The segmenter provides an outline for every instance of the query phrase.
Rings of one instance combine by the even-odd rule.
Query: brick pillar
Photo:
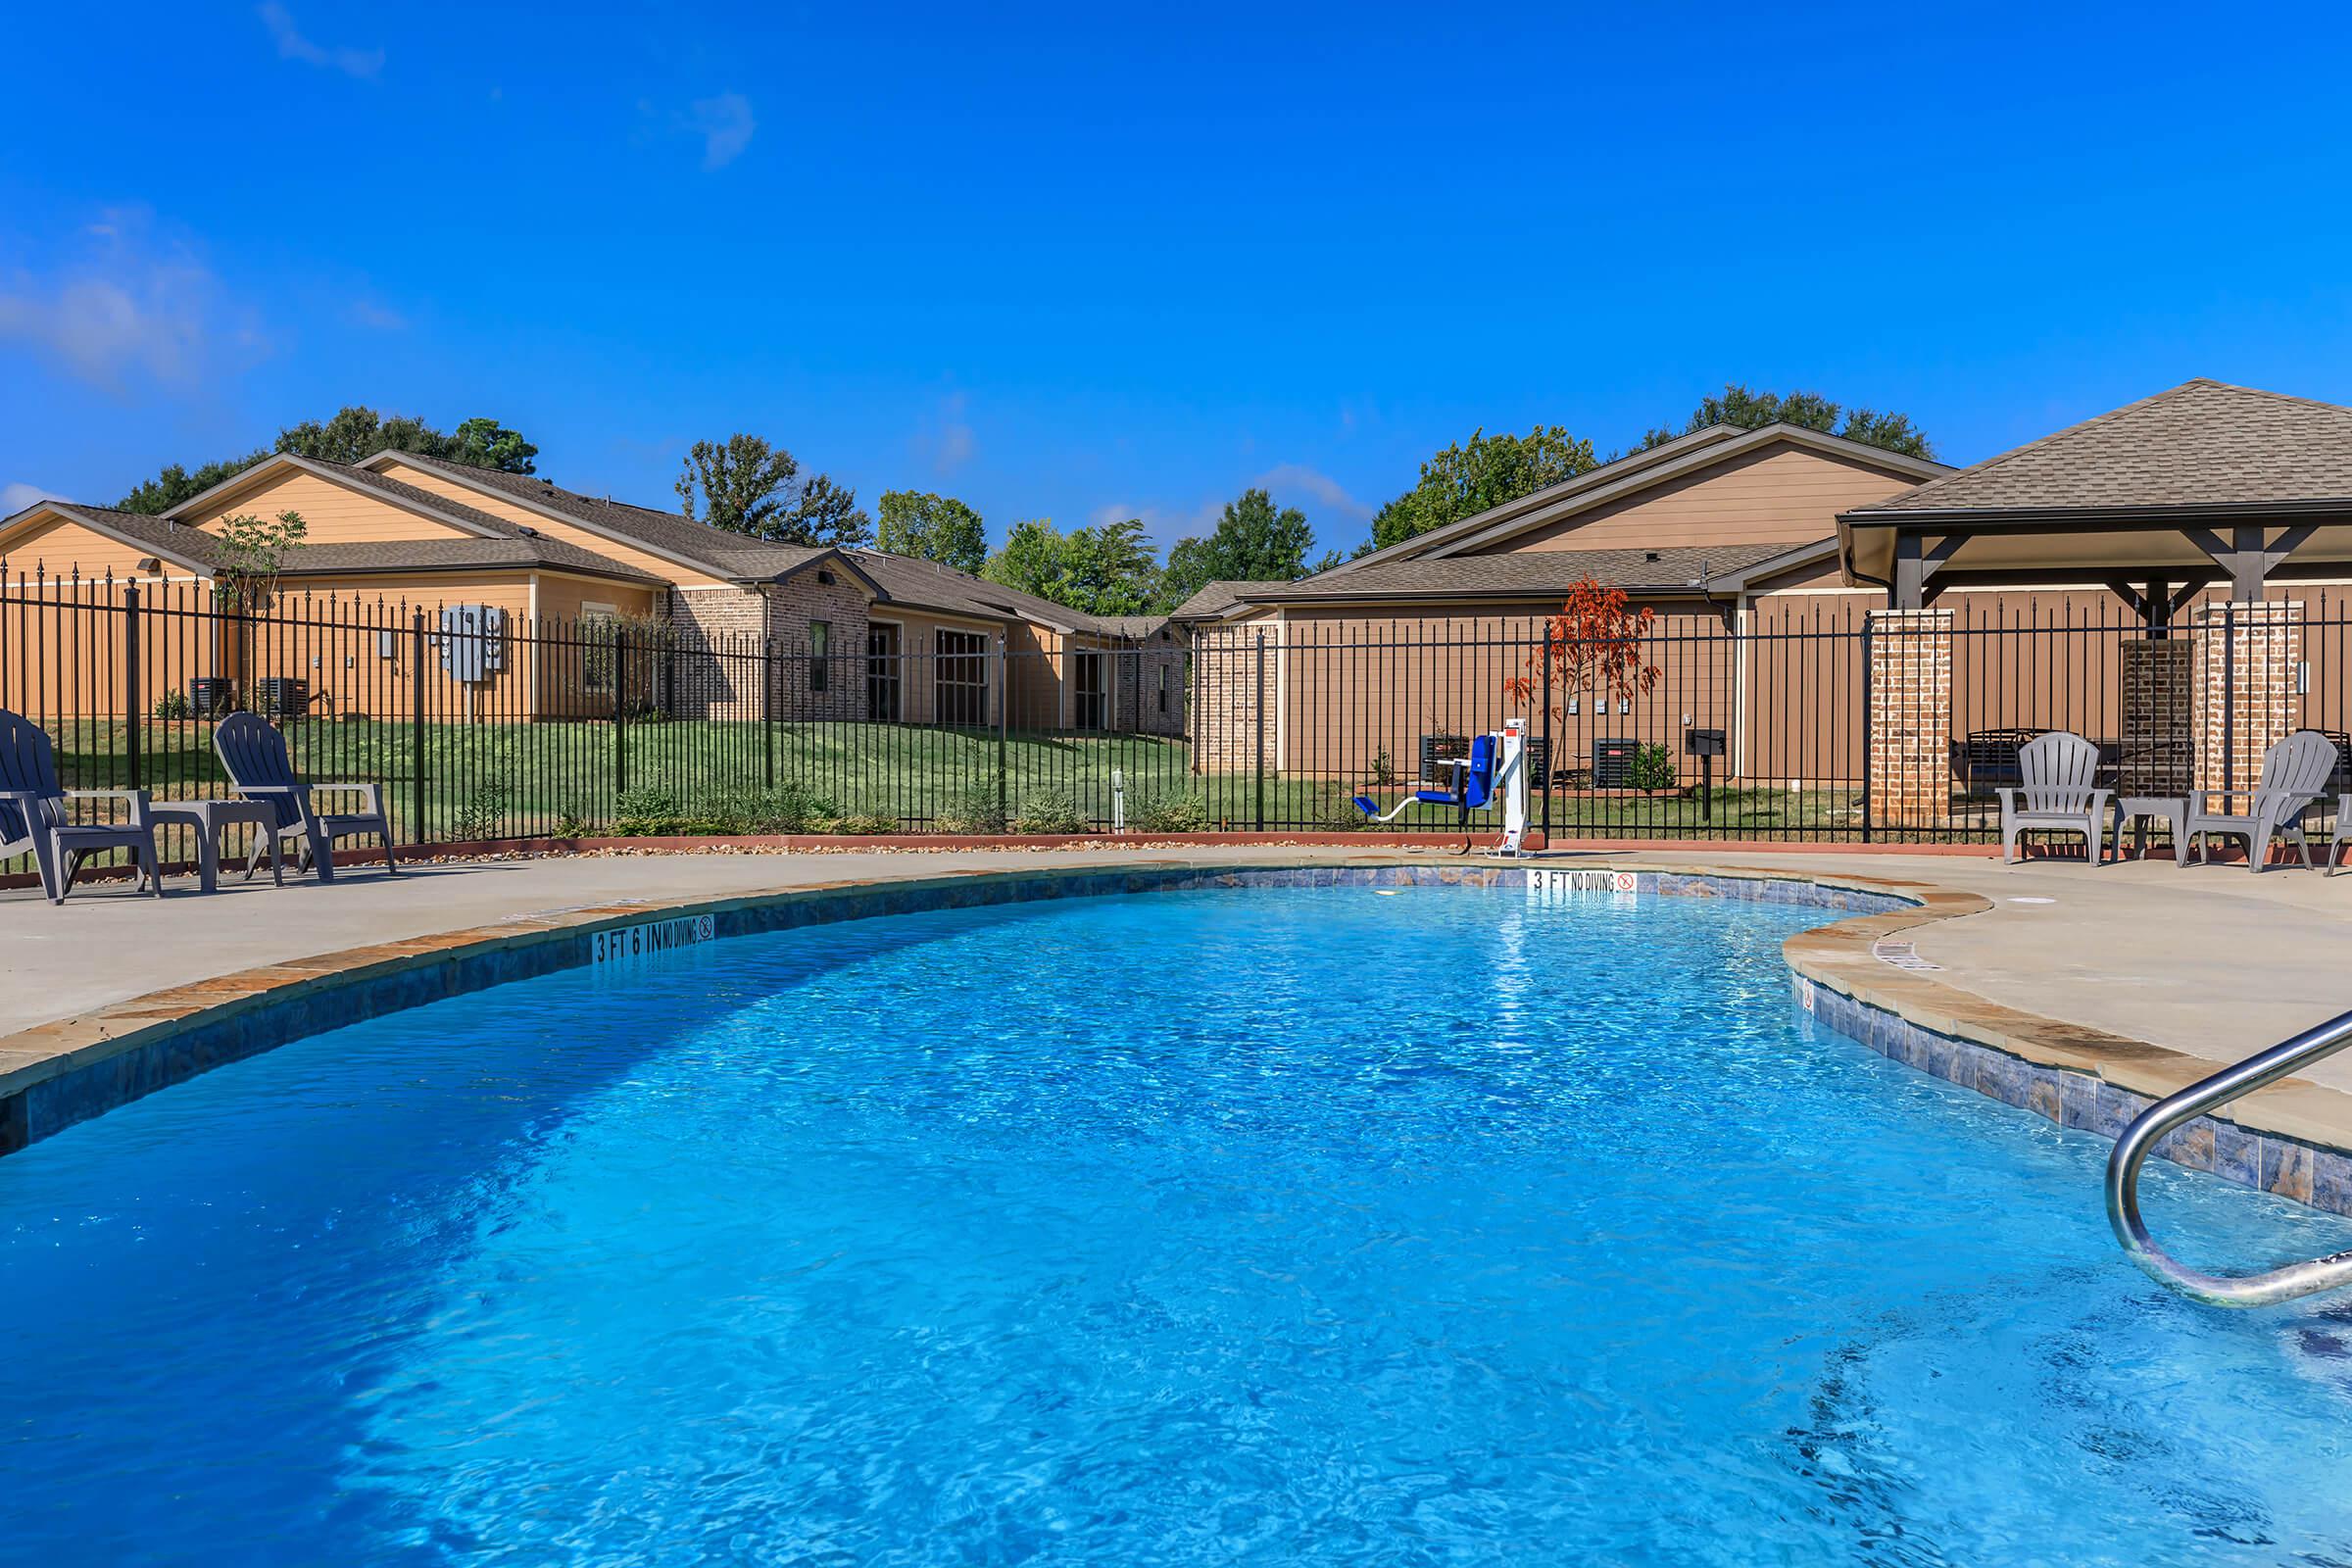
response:
[[[2125,796],[2185,796],[2191,787],[2195,750],[2193,720],[2195,674],[2193,639],[2183,634],[2167,639],[2127,642],[2122,646],[2122,684],[2119,789]]]
[[[1868,675],[1871,706],[1869,807],[1871,822],[1878,829],[1928,829],[1947,827],[1950,818],[1952,700],[1951,671],[1953,612],[1948,610],[1883,610],[1870,612],[1871,654]]]
[[[2251,788],[2259,778],[2266,750],[2298,728],[2302,604],[2292,601],[2216,604],[2197,607],[2193,616],[2195,790],[2208,793],[2211,809],[2237,811],[2250,808]],[[2235,796],[2223,794],[2234,783]]]

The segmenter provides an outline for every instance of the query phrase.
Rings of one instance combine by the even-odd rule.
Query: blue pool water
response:
[[[620,974],[562,973],[343,1030],[172,1089],[0,1162],[0,1239],[9,1311],[0,1562],[518,1564],[2340,1563],[2352,1554],[2352,1318],[2319,1307],[2228,1316],[2170,1298],[2121,1261],[2097,1208],[2103,1145],[1916,1074],[1812,1026],[1790,1007],[1779,942],[1818,913],[1692,899],[1528,905],[1515,895],[1434,888],[1200,891],[900,916],[731,941]],[[2342,1223],[2167,1167],[2148,1182],[2159,1230],[2200,1261],[2266,1262],[2352,1244]]]

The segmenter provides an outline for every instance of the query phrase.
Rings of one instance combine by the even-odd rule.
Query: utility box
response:
[[[1696,758],[1717,758],[1727,755],[1727,732],[1719,728],[1689,728],[1685,735],[1685,750],[1687,755]]]
[[[482,682],[503,668],[504,609],[491,605],[461,605],[444,608],[440,617],[440,645],[442,668],[455,680],[469,683]]]
[[[1624,789],[1632,787],[1635,763],[1639,749],[1638,741],[1628,738],[1596,738],[1592,745],[1592,786],[1596,789]]]

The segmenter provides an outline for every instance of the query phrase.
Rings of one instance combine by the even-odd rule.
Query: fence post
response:
[[[1008,650],[1004,633],[997,636],[997,660],[999,670],[997,685],[997,704],[999,710],[997,753],[998,800],[1000,817],[1009,826],[1008,753],[1008,714],[1010,694],[1009,681]]]
[[[1543,679],[1539,694],[1542,711],[1544,763],[1542,783],[1543,801],[1543,831],[1545,850],[1551,849],[1552,823],[1552,801],[1551,776],[1556,764],[1553,748],[1550,700],[1553,662],[1553,640],[1550,622],[1545,620],[1542,667]]]
[[[2234,601],[2225,602],[2223,763],[2222,778],[2224,789],[2222,809],[2224,813],[2234,813],[2235,752],[2234,741],[2235,655]],[[2261,853],[2261,846],[2250,850],[2250,862]]]
[[[617,810],[617,796],[627,789],[626,719],[627,651],[628,639],[625,627],[617,626],[613,630],[612,661],[613,703],[612,719],[613,732],[614,787]]]
[[[128,789],[142,789],[142,747],[145,711],[140,677],[141,654],[140,596],[136,581],[126,581],[123,590],[124,637],[123,669],[123,708],[125,726],[124,749]]]
[[[1261,833],[1266,830],[1265,808],[1265,757],[1267,698],[1265,680],[1265,634],[1261,631],[1255,634],[1254,684],[1255,691],[1254,802],[1255,830]]]
[[[775,675],[772,641],[763,635],[759,646],[759,662],[761,695],[760,715],[763,751],[763,773],[765,785],[772,790],[775,784],[774,703]]]
[[[1865,611],[1860,642],[1861,667],[1860,687],[1862,703],[1861,723],[1863,806],[1861,837],[1865,844],[1873,841],[1873,764],[1875,712],[1873,686],[1873,640],[1875,627],[1869,612]]]
[[[413,774],[411,843],[424,843],[428,837],[426,819],[427,785],[426,770],[427,618],[423,608],[418,608],[413,614],[411,646],[412,686],[412,770]]]

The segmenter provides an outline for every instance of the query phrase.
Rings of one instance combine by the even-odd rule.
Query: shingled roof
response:
[[[2092,513],[2239,505],[2352,502],[2352,408],[2200,378],[2092,418],[1840,516],[1857,523],[1914,521],[1956,513]]]
[[[1240,605],[1246,597],[1257,591],[1282,589],[1291,586],[1290,580],[1213,580],[1205,584],[1168,613],[1168,618],[1179,621],[1213,619]]]
[[[800,546],[748,539],[670,513],[566,490],[540,476],[486,469],[408,453],[387,453],[368,461],[395,460],[445,473],[462,482],[504,495],[526,506],[543,509],[597,531],[619,535],[626,541],[714,575],[734,579],[770,579],[788,574],[828,552],[824,547]]]
[[[1703,584],[1718,584],[1759,564],[1802,552],[1786,543],[1716,547],[1531,552],[1396,561],[1345,573],[1327,572],[1289,583],[1237,585],[1237,604],[1283,604],[1390,599],[1441,601],[1449,599],[1551,597],[1585,580],[1643,595],[1688,594]],[[1827,556],[1830,542],[1807,548]]]

